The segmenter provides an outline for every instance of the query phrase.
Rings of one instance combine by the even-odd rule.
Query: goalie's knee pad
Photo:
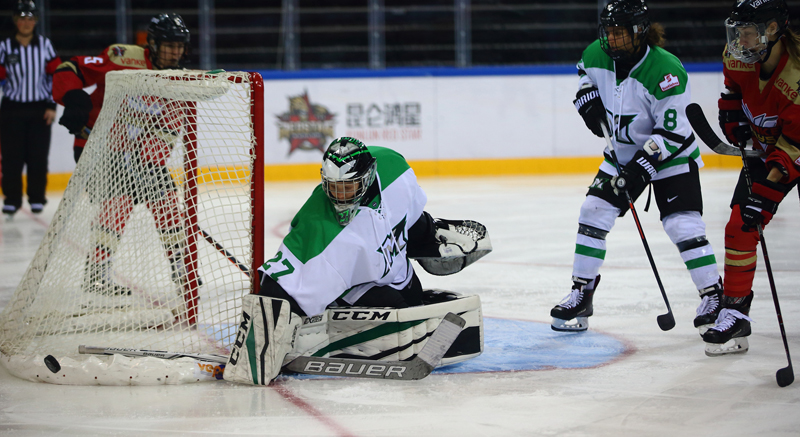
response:
[[[414,257],[427,272],[434,275],[449,275],[460,271],[492,251],[492,246],[485,226],[477,222],[469,220],[452,220],[436,219],[436,226],[435,239],[438,245],[438,253],[432,256],[420,256]]]
[[[437,327],[444,316],[451,311],[465,319],[466,324],[457,339],[444,356],[440,365],[454,364],[477,356],[483,351],[483,326],[480,300],[478,296],[460,296],[459,298],[439,303],[400,309],[356,307],[329,308],[321,315],[304,318],[294,351],[287,357],[287,361],[300,356],[347,358],[390,361],[395,361],[411,359],[422,349],[428,337]]]
[[[227,363],[223,375],[223,380],[258,385],[266,385],[278,375],[287,355],[294,347],[301,323],[301,317],[291,312],[288,301],[255,295],[245,295],[243,299],[242,319]]]

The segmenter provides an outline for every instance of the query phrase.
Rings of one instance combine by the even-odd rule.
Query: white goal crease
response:
[[[131,70],[107,73],[104,105],[51,223],[36,254],[8,305],[0,314],[0,361],[13,374],[24,379],[62,384],[136,385],[173,384],[215,379],[213,366],[204,367],[191,360],[138,359],[79,355],[79,344],[112,344],[121,347],[205,354],[227,354],[238,324],[242,296],[254,291],[253,278],[243,273],[242,265],[253,272],[263,260],[263,160],[261,153],[263,129],[263,87],[258,73],[236,72],[211,73],[187,70],[147,71]],[[62,367],[54,374],[43,361],[50,354]],[[202,231],[206,232],[217,245],[211,244]]]

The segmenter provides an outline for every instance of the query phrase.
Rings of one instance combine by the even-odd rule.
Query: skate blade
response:
[[[710,357],[713,357],[731,354],[739,354],[747,352],[749,349],[749,343],[746,337],[737,337],[739,338],[734,338],[724,344],[706,343],[705,350],[705,354]]]
[[[551,325],[551,329],[555,331],[562,332],[579,332],[586,331],[589,326],[588,321],[588,317],[576,317],[578,318],[567,320],[553,318]]]

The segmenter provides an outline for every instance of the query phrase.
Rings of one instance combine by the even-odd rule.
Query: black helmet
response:
[[[781,33],[787,28],[789,20],[789,10],[785,0],[740,0],[735,2],[729,18],[730,21],[739,22],[749,22],[759,24],[768,24],[774,20],[779,26],[779,33]]]
[[[600,16],[599,35],[602,49],[615,61],[624,61],[637,59],[639,55],[646,45],[646,39],[650,24],[648,8],[644,0],[611,0],[601,12]],[[608,28],[619,27],[627,29],[631,41],[624,40],[622,47],[618,46],[612,47],[609,42]]]
[[[150,57],[155,66],[158,58],[158,53],[161,43],[166,41],[175,42],[181,42],[185,44],[184,53],[182,60],[186,59],[188,55],[190,38],[190,33],[181,16],[174,13],[162,13],[151,18],[147,31],[148,46],[150,47]]]
[[[728,51],[733,57],[746,63],[760,62],[767,58],[772,47],[777,40],[770,41],[766,30],[773,21],[778,27],[775,35],[780,36],[787,29],[789,21],[789,10],[785,0],[738,0],[734,4],[729,18],[725,20],[728,39]],[[746,28],[749,31],[743,32]]]
[[[38,17],[39,11],[35,4],[32,0],[20,0],[17,4],[13,14],[14,17]]]
[[[355,217],[355,213],[362,199],[375,179],[377,167],[376,160],[361,141],[350,137],[341,137],[333,140],[323,156],[321,172],[322,185],[324,191],[333,204],[339,224],[343,226],[347,224]]]

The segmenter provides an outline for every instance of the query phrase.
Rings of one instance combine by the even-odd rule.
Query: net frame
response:
[[[257,269],[264,262],[264,166],[263,162],[264,100],[262,77],[256,72],[226,72],[129,70],[108,73],[103,109],[84,152],[83,161],[103,147],[101,138],[110,138],[112,130],[122,124],[118,120],[104,123],[104,113],[117,111],[119,104],[109,103],[132,83],[144,82],[156,91],[150,98],[182,102],[180,145],[183,149],[182,200],[185,213],[181,215],[185,232],[185,248],[182,259],[185,270],[184,293],[179,292],[176,300],[183,300],[181,312],[173,312],[174,320],[165,320],[164,310],[153,305],[152,311],[140,311],[147,322],[131,322],[125,308],[139,309],[134,305],[101,308],[109,311],[74,315],[49,326],[47,321],[56,319],[51,308],[38,314],[37,330],[25,330],[32,320],[32,308],[50,296],[36,295],[55,261],[50,262],[68,233],[66,223],[86,203],[62,201],[35,257],[8,305],[0,314],[0,362],[14,375],[24,379],[62,384],[138,385],[171,384],[217,379],[222,375],[219,366],[203,366],[190,359],[167,361],[154,358],[135,359],[119,356],[77,356],[77,347],[67,353],[51,353],[61,338],[74,342],[73,336],[85,336],[87,341],[103,341],[99,326],[111,325],[109,339],[124,336],[128,329],[144,331],[143,338],[156,338],[161,334],[185,333],[189,336],[202,337],[203,326],[200,314],[200,255],[215,251],[232,262],[239,260],[227,250],[225,240],[201,228],[198,217],[204,184],[221,183],[217,179],[231,172],[250,179],[245,188],[249,196],[249,252],[246,267],[239,263],[236,268],[247,273],[248,278],[239,282],[239,294],[225,303],[226,308],[215,314],[231,327],[226,334],[215,333],[211,339],[202,338],[208,345],[197,346],[195,337],[190,349],[177,350],[190,353],[226,353],[233,340],[239,316],[241,294],[258,292]],[[206,103],[233,95],[232,87],[240,94],[238,122],[247,118],[249,165],[246,169],[221,169],[222,175],[211,175],[204,167],[202,152],[213,139],[204,135],[203,127],[210,119]],[[97,170],[79,164],[63,197],[86,191],[86,187],[74,187]],[[143,349],[158,349],[161,344],[156,340],[151,343],[104,345],[111,347],[135,347]],[[92,295],[93,303],[125,297]],[[49,354],[58,365],[58,372],[44,362]],[[203,238],[210,243],[200,251]],[[229,114],[215,114],[221,119]],[[73,324],[65,331],[65,323]]]

